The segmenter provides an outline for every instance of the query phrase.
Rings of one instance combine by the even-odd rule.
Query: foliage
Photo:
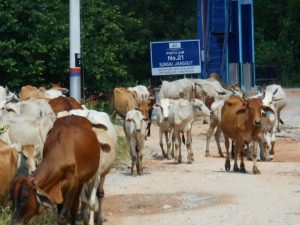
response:
[[[257,64],[269,64],[276,65],[280,68],[281,82],[287,86],[300,86],[300,41],[299,37],[300,33],[300,27],[299,29],[300,20],[298,13],[300,9],[300,5],[298,0],[288,0],[290,1],[279,0],[273,1],[268,4],[262,0],[258,0],[255,2],[256,28],[256,60]]]
[[[86,0],[81,2],[82,24],[81,30],[82,44],[82,58],[84,91],[88,95],[102,92],[110,95],[113,88],[117,86],[130,86],[137,80],[143,84],[160,84],[159,77],[151,77],[149,43],[153,41],[187,39],[197,38],[197,0],[146,0],[142,1],[138,0],[106,0],[100,1]],[[51,82],[61,82],[63,86],[68,87],[69,79],[68,71],[69,63],[69,0],[54,0],[50,2],[45,0],[6,0],[0,2],[0,85],[7,85],[16,92],[25,84],[30,84],[36,86],[47,85]],[[287,85],[300,84],[300,22],[298,14],[300,7],[299,0],[276,0],[272,1],[256,0],[254,4],[255,8],[255,28],[256,64],[276,64],[280,69],[282,82]]]

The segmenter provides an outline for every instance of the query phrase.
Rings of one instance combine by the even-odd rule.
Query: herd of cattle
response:
[[[22,87],[18,96],[0,85],[0,177],[1,181],[0,192],[0,205],[5,205],[11,198],[13,205],[12,225],[25,224],[34,216],[42,213],[45,209],[57,206],[58,212],[58,224],[67,224],[69,218],[74,225],[77,211],[80,205],[82,211],[84,224],[102,224],[102,202],[104,194],[103,188],[105,179],[111,168],[115,159],[118,136],[116,130],[107,113],[89,109],[71,97],[66,97],[67,90],[54,83],[50,89],[38,88],[29,85]],[[209,120],[209,128],[207,133],[206,156],[210,156],[209,147],[211,137],[214,133],[220,156],[224,157],[220,145],[220,137],[222,132],[225,140],[226,153],[225,170],[230,171],[229,138],[232,142],[232,157],[234,157],[234,171],[246,172],[243,157],[248,153],[247,158],[253,160],[253,174],[260,173],[256,163],[258,158],[262,160],[271,160],[274,155],[275,132],[279,130],[280,112],[286,104],[286,96],[281,86],[273,84],[253,93],[244,93],[237,84],[226,86],[222,84],[214,73],[209,79],[181,79],[170,82],[164,80],[157,95],[153,88],[138,85],[130,88],[114,88],[112,96],[113,111],[124,119],[123,130],[130,146],[131,164],[131,175],[136,170],[137,174],[143,174],[143,167],[142,163],[144,143],[150,135],[151,119],[155,114],[159,129],[159,142],[164,158],[173,159],[175,163],[182,163],[181,144],[186,144],[187,154],[187,163],[191,163],[194,159],[192,147],[192,132],[193,121],[200,117]],[[236,163],[239,155],[241,161],[240,166]],[[257,154],[257,144],[260,148],[260,154]]]

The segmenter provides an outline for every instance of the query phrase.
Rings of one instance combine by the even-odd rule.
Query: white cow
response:
[[[170,82],[168,81],[163,81],[159,92],[159,98],[162,99],[164,98],[177,99],[181,98],[186,99],[190,101],[194,98],[194,94],[195,86],[193,81],[189,79],[181,79]]]
[[[134,109],[127,112],[124,125],[124,132],[129,143],[130,147],[130,152],[132,164],[131,167],[131,175],[133,175],[133,170],[136,163],[137,172],[140,176],[143,172],[142,160],[143,156],[144,140],[145,138],[147,125],[149,121],[149,119],[143,116],[143,115],[139,110],[135,109]]]
[[[102,224],[102,203],[104,195],[104,190],[103,188],[106,175],[108,174],[113,164],[116,154],[116,143],[104,129],[93,128],[93,131],[96,133],[98,141],[101,143],[101,155],[99,163],[99,167],[97,172],[93,179],[88,182],[84,184],[81,194],[81,199],[83,214],[83,220],[85,224],[93,225],[95,220],[97,221],[97,224]],[[109,151],[107,151],[103,148],[104,144],[109,146]],[[95,212],[99,212],[98,213],[95,218]]]
[[[220,157],[224,157],[224,156],[221,149],[220,143],[221,127],[220,128],[221,122],[221,110],[224,104],[225,100],[218,100],[214,102],[213,102],[211,106],[210,126],[207,132],[206,145],[206,149],[205,156],[208,157],[210,156],[209,150],[210,140],[212,135],[214,134],[216,143],[217,143],[218,150]]]
[[[191,147],[192,141],[191,130],[192,132],[192,123],[194,119],[199,113],[203,114],[210,115],[210,111],[200,99],[194,99],[192,103],[184,99],[179,99],[172,102],[170,109],[169,116],[169,122],[173,128],[171,132],[174,132],[175,144],[175,150],[174,155],[175,163],[182,163],[181,148],[181,140],[180,133],[186,133],[187,139],[186,143],[187,151],[187,162],[190,163],[194,160],[193,157],[193,152]],[[179,150],[179,155],[177,154]]]
[[[265,97],[263,100],[263,105],[269,106],[272,102],[274,104],[277,120],[277,126],[276,124],[277,131],[280,131],[279,124],[280,122],[283,123],[280,117],[281,111],[286,105],[287,104],[286,95],[281,86],[280,85],[272,84],[273,85],[268,85],[265,90]]]
[[[39,164],[43,156],[42,155],[43,148],[47,135],[48,131],[53,127],[54,118],[48,115],[41,118],[38,118],[26,115],[12,113],[8,113],[10,114],[5,115],[0,123],[0,127],[8,126],[8,130],[0,136],[0,138],[7,143],[10,144],[16,143],[22,146],[25,145],[34,145],[37,149],[36,159]]]
[[[172,148],[172,154],[171,151],[171,133],[172,127],[169,122],[168,117],[169,119],[169,109],[171,105],[172,100],[170,99],[160,99],[160,104],[155,104],[154,107],[158,109],[157,117],[157,121],[159,126],[159,143],[162,151],[162,155],[167,158],[170,159],[172,158],[171,154],[174,155],[173,149],[174,150],[173,145]],[[167,148],[167,153],[165,150],[163,144],[163,135],[165,136]]]
[[[55,120],[55,114],[53,111],[52,107],[48,104],[48,100],[44,99],[40,99],[32,98],[31,99],[23,101],[16,103],[9,103],[6,105],[6,109],[11,111],[11,110],[18,114],[21,114],[30,116],[38,118],[44,117],[44,116],[48,115],[54,118]]]
[[[136,99],[138,103],[143,101],[144,102],[148,102],[149,100],[150,94],[146,86],[142,85],[138,85],[134,87],[128,87],[127,90],[131,92],[134,92],[135,91],[137,95],[137,99]]]

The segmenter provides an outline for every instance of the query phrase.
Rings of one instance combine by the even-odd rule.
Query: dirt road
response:
[[[204,157],[205,147],[205,136],[208,126],[198,121],[193,126],[193,146],[195,157],[193,164],[186,164],[186,149],[183,147],[183,164],[174,165],[172,160],[162,159],[158,141],[158,128],[154,125],[152,129],[152,135],[146,142],[144,154],[144,176],[130,176],[130,161],[121,169],[114,169],[107,177],[105,188],[104,211],[105,225],[170,225],[192,225],[205,224],[216,225],[220,224],[233,225],[241,224],[246,225],[267,225],[271,224],[290,225],[300,224],[300,90],[288,90],[288,104],[282,115],[285,124],[281,132],[277,134],[275,159],[271,162],[258,162],[261,175],[252,175],[252,162],[246,162],[247,174],[235,173],[231,172],[227,173],[224,168],[225,159],[218,157],[216,145],[212,139],[211,144],[211,158]],[[225,150],[224,143],[221,143],[222,149]]]

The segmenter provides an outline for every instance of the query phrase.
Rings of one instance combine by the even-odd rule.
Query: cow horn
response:
[[[262,95],[260,98],[262,101],[265,97],[265,90],[264,92],[263,90]]]

